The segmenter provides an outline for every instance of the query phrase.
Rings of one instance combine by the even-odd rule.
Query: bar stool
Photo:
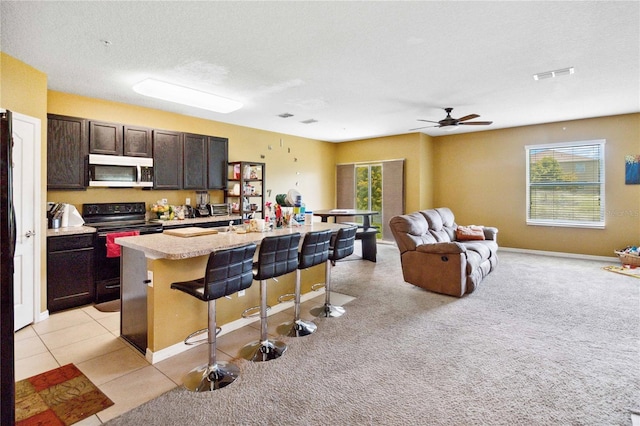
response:
[[[314,308],[310,311],[313,316],[320,317],[339,317],[345,313],[345,309],[340,306],[335,306],[330,303],[330,297],[331,267],[337,261],[350,255],[354,252],[355,236],[358,228],[354,226],[355,227],[340,228],[337,233],[329,253],[328,260],[326,261],[325,284],[325,301],[324,306]]]
[[[256,250],[256,244],[250,244],[240,247],[212,252],[209,257],[204,278],[189,281],[172,283],[170,288],[182,291],[188,294],[208,303],[208,364],[202,365],[191,370],[183,379],[184,386],[191,391],[198,392],[212,391],[226,386],[233,382],[239,375],[239,370],[237,366],[223,361],[217,363],[216,356],[216,337],[217,333],[216,318],[216,299],[228,296],[251,286],[253,280],[252,271],[253,256]]]
[[[298,266],[298,246],[300,239],[300,233],[279,236],[265,237],[260,244],[258,259],[253,266],[253,280],[260,280],[260,287],[261,303],[260,307],[261,327],[260,341],[249,344],[240,351],[241,356],[253,362],[269,361],[278,358],[283,354],[287,347],[283,341],[269,340],[267,333],[267,309],[267,280],[287,274],[296,270]]]
[[[324,230],[306,233],[303,240],[301,250],[298,255],[299,262],[296,272],[296,278],[295,293],[281,296],[281,298],[294,296],[294,318],[293,323],[289,322],[282,324],[278,330],[281,334],[293,337],[301,337],[311,334],[316,331],[317,327],[313,322],[300,320],[301,270],[324,263],[328,260],[330,242],[332,235],[332,230]]]

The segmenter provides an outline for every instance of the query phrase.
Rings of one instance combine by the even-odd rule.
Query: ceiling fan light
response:
[[[220,113],[229,113],[239,109],[244,105],[240,102],[199,90],[187,87],[148,78],[136,84],[132,87],[134,91],[145,96],[194,107]]]
[[[447,125],[445,126],[440,127],[445,131],[449,131],[448,132],[456,130],[458,127],[458,125]]]

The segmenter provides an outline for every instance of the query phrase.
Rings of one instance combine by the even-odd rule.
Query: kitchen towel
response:
[[[139,231],[127,231],[123,232],[118,232],[110,233],[106,235],[106,258],[115,258],[120,256],[120,245],[116,244],[114,241],[116,238],[130,236],[135,236],[139,235]]]

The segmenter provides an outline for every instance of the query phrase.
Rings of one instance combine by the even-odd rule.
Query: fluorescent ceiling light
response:
[[[133,86],[134,91],[143,95],[168,101],[204,109],[220,113],[228,113],[240,109],[243,105],[242,103],[206,92],[149,78],[142,81]]]

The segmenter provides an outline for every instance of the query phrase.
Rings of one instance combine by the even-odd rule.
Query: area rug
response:
[[[636,278],[640,278],[640,267],[632,268],[625,267],[619,266],[606,266],[602,268],[608,271],[617,273],[625,275]]]
[[[116,300],[109,301],[94,305],[94,308],[102,312],[119,312],[121,304],[120,299],[116,299]]]
[[[114,404],[111,400],[105,395],[73,364],[66,365],[28,378],[16,383],[16,425],[22,426],[31,425],[70,425],[97,413]]]

